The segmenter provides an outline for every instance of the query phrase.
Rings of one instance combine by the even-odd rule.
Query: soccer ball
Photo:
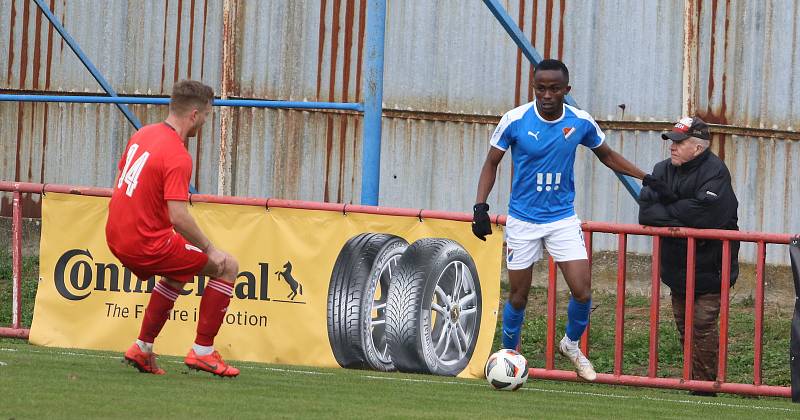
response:
[[[515,391],[520,388],[526,381],[528,377],[528,366],[526,358],[516,351],[509,349],[501,349],[490,356],[486,363],[484,372],[487,381],[495,390]]]

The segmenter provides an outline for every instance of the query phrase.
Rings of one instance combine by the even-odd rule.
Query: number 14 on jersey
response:
[[[117,188],[122,188],[123,183],[127,184],[127,188],[125,192],[127,196],[132,197],[134,191],[138,183],[138,179],[150,155],[149,152],[145,152],[131,164],[131,162],[139,146],[138,144],[132,144],[128,150],[125,166],[120,174],[117,186]]]

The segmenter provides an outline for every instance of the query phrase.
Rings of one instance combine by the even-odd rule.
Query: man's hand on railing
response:
[[[658,194],[660,202],[664,204],[668,204],[674,202],[678,200],[678,196],[673,192],[665,182],[658,178],[654,177],[650,174],[646,174],[643,179],[643,185],[651,189]]]

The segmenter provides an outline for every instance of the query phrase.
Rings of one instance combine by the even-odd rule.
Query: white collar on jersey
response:
[[[534,99],[534,108],[535,114],[541,121],[545,123],[552,124],[560,122],[564,117],[566,112],[566,104],[562,104],[562,112],[561,116],[557,119],[552,121],[544,119],[539,113],[538,111],[538,107],[536,106],[536,102]]]

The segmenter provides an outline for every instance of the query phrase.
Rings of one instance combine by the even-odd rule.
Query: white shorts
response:
[[[555,222],[540,224],[529,223],[515,218],[509,215],[506,222],[505,234],[507,245],[507,268],[511,270],[519,270],[528,268],[542,257],[542,246],[544,245],[551,256],[558,262],[587,259],[587,253],[581,228],[581,221],[575,215]]]

